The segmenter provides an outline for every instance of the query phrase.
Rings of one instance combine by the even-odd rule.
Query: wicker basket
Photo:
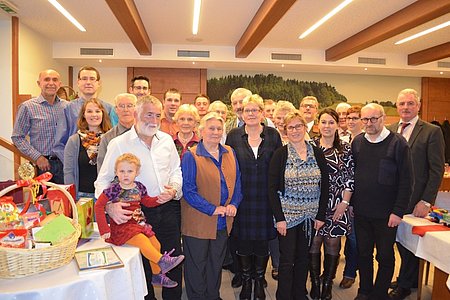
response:
[[[57,244],[46,248],[36,249],[24,249],[0,247],[0,278],[18,278],[58,268],[69,263],[73,259],[79,237],[81,233],[81,229],[78,223],[78,218],[77,209],[74,200],[70,194],[56,184],[49,182],[41,182],[45,185],[56,188],[62,191],[70,201],[72,207],[73,215],[72,223],[76,229],[74,233],[63,241]],[[16,184],[0,191],[0,197],[19,187]]]

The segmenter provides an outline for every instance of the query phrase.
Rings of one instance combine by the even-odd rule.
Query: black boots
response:
[[[252,256],[250,255],[242,255],[238,254],[237,257],[238,257],[242,273],[242,288],[239,297],[240,300],[251,300],[252,286],[251,269],[252,271]]]
[[[310,295],[311,299],[315,300],[319,300],[320,298],[320,283],[321,261],[321,253],[310,253],[309,256],[309,266],[311,281],[311,288]]]
[[[265,278],[264,278],[268,261],[269,257],[268,255],[266,256],[254,256],[255,268],[256,277],[255,275],[254,298],[254,300],[265,300],[266,298],[264,287]]]
[[[325,254],[324,266],[323,283],[321,298],[323,300],[328,300],[332,299],[332,290],[333,280],[335,277],[337,268],[339,261],[339,255],[333,255]]]

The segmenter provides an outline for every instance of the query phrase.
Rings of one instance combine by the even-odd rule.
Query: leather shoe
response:
[[[234,288],[238,288],[242,286],[242,274],[240,273],[236,273],[232,279],[231,284],[232,287]]]
[[[396,289],[398,286],[398,282],[397,281],[393,281],[393,283],[392,281],[389,287],[389,289]]]
[[[273,279],[277,281],[278,279],[278,270],[277,268],[273,268],[271,274]]]
[[[411,290],[410,289],[406,289],[399,286],[391,291],[390,291],[389,295],[389,299],[398,300],[402,300],[404,299],[411,294]]]
[[[345,289],[352,288],[350,287],[354,284],[355,280],[354,278],[343,277],[342,281],[341,281],[339,286],[341,287],[339,288]]]

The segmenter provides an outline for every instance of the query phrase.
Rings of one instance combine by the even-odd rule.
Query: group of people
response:
[[[141,249],[149,291],[147,299],[154,299],[153,285],[163,286],[163,299],[181,299],[182,260],[186,292],[189,299],[220,299],[221,273],[226,257],[230,255],[234,269],[233,287],[241,287],[240,299],[265,299],[265,274],[270,256],[272,260],[272,276],[278,280],[276,299],[325,299],[332,299],[332,287],[340,257],[342,236],[347,236],[344,251],[346,262],[340,288],[350,288],[355,281],[357,269],[360,275],[357,299],[404,299],[417,284],[418,259],[410,252],[398,244],[402,262],[397,282],[389,293],[395,263],[394,252],[396,229],[406,212],[423,218],[435,200],[444,169],[444,140],[439,128],[419,119],[420,99],[416,91],[408,88],[399,92],[396,105],[401,121],[386,127],[384,107],[372,102],[362,107],[341,103],[334,109],[326,108],[319,112],[319,103],[314,96],[303,97],[298,110],[288,101],[264,100],[244,87],[234,90],[230,98],[232,114],[222,101],[211,102],[207,95],[199,94],[193,104],[182,104],[181,92],[176,89],[167,89],[162,101],[151,95],[151,81],[145,76],[133,77],[128,92],[116,96],[114,106],[96,97],[100,75],[94,67],[82,67],[78,73],[79,98],[69,102],[59,98],[57,92],[61,84],[59,74],[53,70],[41,71],[38,81],[42,94],[20,105],[11,139],[20,151],[33,159],[40,172],[51,171],[55,183],[75,184],[77,197],[97,198],[95,209],[101,235],[110,243],[135,245]],[[374,280],[373,255],[376,246],[378,269]],[[308,272],[311,278],[311,290],[306,287]],[[104,212],[110,217],[109,227]]]

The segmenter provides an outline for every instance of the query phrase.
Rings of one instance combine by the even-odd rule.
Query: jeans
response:
[[[344,247],[345,262],[346,262],[343,274],[344,277],[355,279],[356,277],[356,272],[358,268],[357,259],[358,261],[358,254],[356,236],[354,222],[355,224],[353,217],[351,221],[352,223],[352,229],[349,235],[346,236],[345,249]]]

